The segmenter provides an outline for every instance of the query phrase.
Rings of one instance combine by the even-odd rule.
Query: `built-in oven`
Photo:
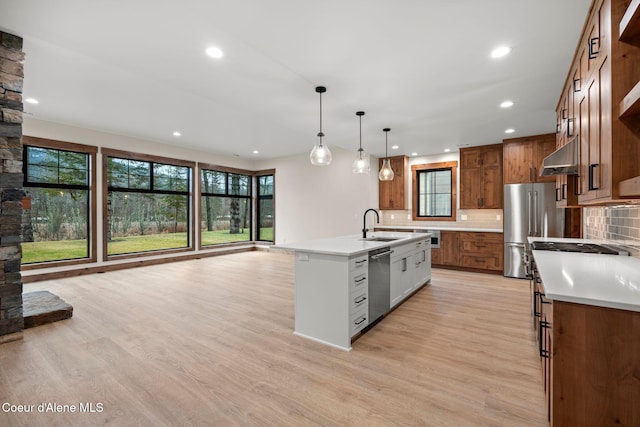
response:
[[[413,232],[416,233],[431,233],[431,247],[432,249],[436,248],[440,248],[440,238],[441,234],[440,230],[432,230],[418,229],[414,229]]]

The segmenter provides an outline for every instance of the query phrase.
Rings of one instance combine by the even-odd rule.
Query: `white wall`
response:
[[[371,158],[372,170],[369,175],[356,175],[352,173],[351,165],[357,152],[350,152],[331,146],[333,160],[329,166],[320,167],[311,165],[308,153],[299,155],[257,162],[256,169],[276,169],[275,197],[276,211],[276,243],[288,243],[318,238],[361,233],[363,212],[368,208],[378,208],[377,158]],[[373,226],[373,214],[368,215],[368,226]]]
[[[91,130],[37,119],[24,115],[23,131],[24,135],[102,147],[160,156],[190,161],[196,161],[251,170],[253,169],[253,159],[245,159],[237,157],[223,156],[179,146],[175,146],[98,131]]]

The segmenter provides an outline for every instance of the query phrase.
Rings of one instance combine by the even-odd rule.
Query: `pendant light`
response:
[[[362,147],[362,116],[366,113],[362,111],[358,111],[355,115],[359,116],[360,122],[360,143],[359,148],[357,151],[357,156],[352,165],[352,169],[354,174],[370,174],[370,160],[368,155],[364,151]]]
[[[385,133],[385,157],[382,167],[379,172],[379,181],[391,181],[394,177],[394,173],[392,167],[391,169],[390,161],[388,157],[388,132],[392,129],[388,128],[384,128],[383,130]]]
[[[314,89],[320,96],[320,130],[317,135],[319,138],[319,143],[314,146],[310,154],[310,160],[313,165],[318,166],[325,166],[330,164],[332,159],[331,153],[327,145],[323,144],[322,138],[324,137],[322,130],[322,93],[326,92],[326,87],[322,86],[319,86]]]

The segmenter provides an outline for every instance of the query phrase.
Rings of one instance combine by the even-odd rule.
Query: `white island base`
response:
[[[295,250],[295,327],[294,334],[308,339],[346,351],[350,351],[352,339],[376,319],[369,319],[369,251],[389,246],[392,251],[390,263],[390,287],[389,310],[427,283],[431,277],[430,248],[430,234],[418,233],[397,233],[381,232],[374,236],[396,237],[397,240],[386,242],[363,241],[359,236],[349,236],[319,240],[290,245],[278,245],[273,248]]]

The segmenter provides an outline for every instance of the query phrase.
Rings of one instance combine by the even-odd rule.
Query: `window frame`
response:
[[[43,185],[31,184],[27,181],[28,177],[28,163],[27,159],[28,153],[27,147],[32,147],[58,150],[86,154],[89,156],[88,167],[88,185],[85,187],[88,192],[88,209],[87,244],[88,256],[83,258],[79,258],[60,260],[56,260],[25,264],[21,264],[21,270],[30,270],[42,268],[56,267],[89,263],[95,263],[97,259],[97,205],[96,182],[96,171],[98,147],[82,144],[36,137],[28,136],[22,136],[23,152],[23,188],[57,188],[84,189],[84,186],[59,184],[60,185]]]
[[[255,232],[255,219],[253,214],[255,202],[255,172],[247,170],[211,164],[197,163],[197,177],[198,211],[199,217],[197,220],[198,250],[204,250],[218,248],[226,246],[234,246],[251,244],[254,240]],[[202,245],[202,231],[200,227],[200,223],[202,215],[202,199],[204,196],[219,197],[234,197],[245,198],[249,200],[250,223],[249,228],[250,232],[250,236],[249,240],[243,241]],[[203,170],[227,173],[227,179],[229,173],[234,174],[242,175],[250,177],[249,187],[250,195],[246,196],[229,195],[227,189],[226,194],[214,193],[204,193],[202,187],[202,180],[201,176]]]
[[[194,173],[196,169],[196,162],[127,151],[107,148],[101,148],[102,162],[102,191],[103,221],[102,234],[103,260],[106,261],[122,259],[188,252],[193,252],[195,249],[195,212],[193,199],[194,193]],[[116,188],[115,191],[130,192],[136,192],[150,194],[185,194],[187,197],[187,211],[188,229],[187,234],[188,242],[188,246],[183,248],[164,249],[109,255],[108,250],[108,196],[110,189],[108,185],[108,161],[109,157],[113,157],[128,160],[147,162],[151,163],[150,174],[153,175],[153,164],[157,164],[186,167],[190,168],[189,180],[188,187],[186,192],[165,191],[154,191],[151,183],[149,190],[133,189],[128,190]]]
[[[255,211],[255,234],[257,242],[268,242],[275,243],[276,233],[275,213],[276,211],[276,200],[275,196],[276,192],[276,173],[275,169],[270,169],[268,170],[256,171],[255,174],[256,191],[255,192],[256,196]],[[269,199],[273,200],[272,236],[272,240],[260,240],[259,223],[259,214],[260,200],[267,200]],[[273,191],[271,195],[267,196],[261,196],[259,193],[259,179],[264,176],[273,176]]]
[[[411,165],[412,177],[412,217],[414,221],[456,221],[457,195],[457,173],[458,161],[452,161],[450,162],[443,162]],[[449,168],[451,171],[451,216],[418,216],[419,200],[418,175],[420,172],[438,170],[444,170]]]

